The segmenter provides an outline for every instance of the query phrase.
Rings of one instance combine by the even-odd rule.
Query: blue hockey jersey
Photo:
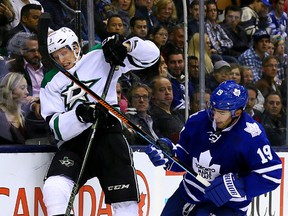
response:
[[[220,132],[216,132],[216,128],[214,123],[209,117],[208,113],[204,110],[190,116],[180,134],[180,139],[177,145],[177,158],[193,168],[194,171],[204,178],[211,182],[217,177],[228,173],[232,173],[244,179],[246,196],[239,198],[232,198],[225,206],[245,212],[246,212],[253,197],[266,193],[273,190],[278,187],[281,181],[282,167],[280,159],[271,148],[263,127],[255,121],[245,111],[241,116],[234,124]],[[205,187],[189,174],[185,174],[183,179],[180,185],[180,189],[186,201],[191,203],[210,202],[208,199],[204,198]],[[179,167],[173,165],[170,170],[179,171]]]

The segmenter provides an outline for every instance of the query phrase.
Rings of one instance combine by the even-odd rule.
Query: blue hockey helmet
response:
[[[235,112],[240,109],[244,110],[247,102],[248,100],[248,92],[246,88],[232,80],[228,80],[221,83],[212,93],[210,97],[210,107],[209,105],[210,112],[208,113],[212,113],[213,109],[225,110],[229,110],[231,113],[232,117],[235,117]]]

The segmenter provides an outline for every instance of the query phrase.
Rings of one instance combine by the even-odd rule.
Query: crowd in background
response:
[[[220,1],[206,0],[204,5],[205,21],[204,50],[200,50],[199,19],[200,4],[199,0],[187,0],[188,10],[188,71],[189,75],[188,90],[188,95],[185,94],[184,57],[184,38],[183,7],[181,0],[94,0],[95,43],[100,44],[110,34],[117,33],[124,38],[137,36],[145,40],[152,40],[162,52],[158,62],[150,68],[138,71],[131,71],[119,78],[117,91],[120,110],[140,126],[143,130],[156,139],[160,137],[168,137],[176,143],[185,121],[185,101],[188,96],[189,113],[192,114],[200,110],[199,68],[199,54],[204,51],[205,71],[205,101],[208,107],[210,94],[221,82],[231,79],[238,83],[243,85],[248,89],[249,99],[245,110],[256,120],[263,125],[270,141],[273,146],[282,146],[287,145],[286,136],[287,131],[286,118],[288,49],[287,45],[288,37],[288,19],[286,11],[288,7],[288,1],[282,0],[269,0],[232,1],[219,10]],[[0,115],[1,121],[0,144],[24,144],[53,143],[47,123],[41,116],[40,111],[39,94],[42,80],[46,73],[54,68],[40,55],[37,36],[39,17],[44,11],[50,13],[52,18],[49,31],[56,30],[64,26],[75,30],[77,20],[75,12],[77,8],[76,1],[68,0],[3,0],[0,4],[0,74],[1,78],[0,95]],[[82,0],[79,31],[84,54],[90,51],[87,46],[88,29],[87,0]],[[131,144],[146,144],[139,138],[127,133]]]

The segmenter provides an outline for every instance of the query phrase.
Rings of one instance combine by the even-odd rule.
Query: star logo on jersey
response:
[[[88,101],[87,93],[74,82],[71,83],[71,84],[67,86],[67,88],[63,91],[61,95],[64,97],[65,103],[68,110],[71,110],[77,101],[79,101],[83,102]],[[80,81],[89,88],[99,81],[101,79],[99,78],[100,79],[85,81]]]
[[[212,158],[209,150],[206,151],[201,153],[199,157],[199,161],[198,159],[193,157],[193,169],[201,176],[209,181],[213,181],[220,173],[220,165],[216,164],[212,164],[210,165]]]
[[[253,122],[255,123],[252,123],[246,122],[246,126],[247,126],[244,130],[248,133],[250,133],[252,137],[254,137],[260,135],[262,132],[259,127],[257,123]]]
[[[61,164],[67,167],[73,166],[74,165],[74,161],[68,158],[69,157],[64,157],[63,160],[59,160]]]

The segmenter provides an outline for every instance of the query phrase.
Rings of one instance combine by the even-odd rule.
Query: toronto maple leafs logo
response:
[[[193,158],[193,169],[202,177],[210,181],[214,180],[220,173],[220,165],[216,164],[212,164],[210,165],[212,158],[209,150],[206,151],[201,153],[199,157],[199,161],[197,158]]]
[[[66,107],[69,110],[71,110],[74,105],[78,102],[80,101],[81,102],[88,101],[87,93],[74,82],[71,83],[71,84],[67,86],[65,90],[61,94],[64,99]],[[81,81],[83,84],[90,88],[92,86],[101,79],[99,78],[100,79],[85,81]]]
[[[234,95],[238,97],[240,96],[241,91],[240,90],[235,88],[233,92]]]
[[[246,131],[248,133],[250,133],[252,137],[255,137],[261,134],[262,132],[257,123],[253,122],[255,123],[252,123],[246,122],[246,126],[248,126],[243,130]]]
[[[64,160],[59,160],[61,164],[67,167],[73,166],[74,165],[74,161],[65,156],[63,159]]]

